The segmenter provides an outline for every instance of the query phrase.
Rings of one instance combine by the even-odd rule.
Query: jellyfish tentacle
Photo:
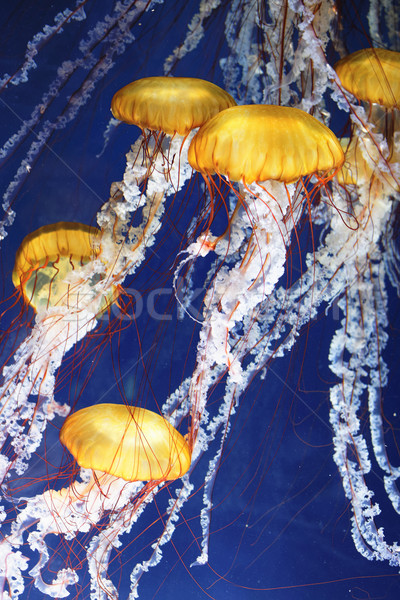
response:
[[[375,523],[375,517],[379,515],[380,509],[377,503],[373,503],[373,493],[364,480],[372,468],[365,439],[361,431],[358,414],[362,407],[362,397],[366,387],[368,388],[371,414],[371,431],[376,458],[381,468],[388,472],[391,467],[380,448],[382,429],[382,421],[377,415],[377,410],[380,403],[378,390],[384,381],[379,381],[379,374],[384,376],[385,368],[382,358],[378,360],[376,354],[378,341],[382,352],[385,339],[381,331],[378,339],[375,320],[368,315],[374,315],[374,298],[381,293],[379,270],[372,264],[370,281],[368,270],[359,275],[358,285],[347,290],[346,299],[339,301],[339,305],[346,313],[341,328],[337,330],[331,344],[330,353],[331,369],[343,381],[331,389],[331,407],[330,420],[334,433],[334,459],[341,475],[345,492],[352,505],[353,513],[353,523],[352,532],[355,544],[362,555],[370,559],[384,559],[394,566],[400,566],[400,549],[395,541],[391,546],[385,541],[382,526],[378,529]],[[386,480],[387,486],[393,505],[398,508],[399,500],[399,493],[390,488]],[[392,471],[390,484],[400,475],[399,469]],[[350,358],[346,361],[342,358],[346,351]],[[361,319],[363,334],[359,335]],[[363,382],[369,374],[369,383]],[[362,306],[360,302],[360,293],[362,297]]]
[[[131,0],[124,0],[116,5],[113,14],[104,16],[104,21],[100,21],[95,28],[91,29],[79,45],[81,55],[73,61],[64,61],[58,70],[56,78],[43,95],[41,100],[32,113],[31,118],[24,121],[19,130],[9,141],[6,145],[5,150],[6,155],[30,133],[35,130],[36,139],[31,145],[26,155],[3,196],[3,208],[5,215],[0,222],[0,240],[7,236],[7,228],[13,223],[15,216],[12,206],[13,199],[29,174],[31,167],[54,131],[65,128],[67,124],[74,120],[82,107],[88,102],[97,84],[113,66],[115,56],[122,52],[125,47],[135,41],[129,28],[141,14],[150,8],[152,1],[140,0],[132,5]],[[49,106],[71,76],[79,70],[90,71],[73,96],[62,115],[53,121],[46,119],[39,130],[36,130],[36,124],[41,121]],[[93,51],[100,42],[105,45],[104,56],[100,62],[92,55]],[[78,14],[83,17],[84,12]]]

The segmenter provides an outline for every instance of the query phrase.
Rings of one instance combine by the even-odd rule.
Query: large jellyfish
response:
[[[168,422],[159,415],[144,409],[112,404],[99,404],[78,411],[67,418],[60,432],[60,440],[68,449],[82,468],[82,480],[60,490],[51,489],[38,496],[31,498],[13,525],[9,536],[5,537],[0,544],[1,578],[1,594],[3,598],[18,598],[24,590],[22,570],[27,569],[28,559],[19,550],[23,544],[25,532],[29,532],[30,546],[39,552],[39,560],[28,572],[34,579],[37,588],[50,597],[61,598],[70,594],[67,588],[77,582],[77,574],[71,569],[61,569],[51,583],[43,581],[42,570],[50,557],[45,539],[50,533],[65,534],[71,540],[78,532],[93,531],[97,534],[88,548],[88,560],[93,573],[92,592],[97,597],[116,594],[109,580],[104,577],[101,567],[104,554],[109,554],[126,520],[130,523],[138,518],[145,505],[163,483],[183,476],[190,466],[191,458],[187,442]],[[110,516],[109,521],[96,530],[95,526],[107,512]],[[13,559],[13,548],[18,550]]]
[[[190,392],[194,442],[199,423],[195,424],[199,417],[203,420],[209,388],[221,373],[218,368],[229,370],[227,387],[246,384],[242,374],[242,362],[249,349],[259,342],[254,324],[260,304],[272,291],[284,273],[288,249],[305,206],[313,200],[324,180],[322,176],[316,184],[308,187],[312,174],[333,172],[343,164],[344,156],[338,140],[328,128],[310,115],[296,108],[265,105],[248,105],[231,108],[221,112],[203,126],[192,140],[188,156],[190,164],[203,173],[211,190],[214,183],[210,176],[215,172],[221,179],[224,175],[231,184],[238,203],[230,229],[224,238],[216,239],[208,232],[186,249],[189,257],[206,254],[210,248],[225,260],[211,283],[204,301],[205,315]],[[221,411],[230,413],[230,402]],[[236,189],[234,182],[240,182]]]
[[[213,237],[209,231],[188,247],[185,261],[213,250],[224,263],[216,269],[216,276],[208,285],[208,290],[204,300],[204,321],[200,334],[195,367],[189,388],[191,424],[191,438],[195,459],[219,432],[223,431],[220,448],[210,461],[204,497],[205,505],[203,512],[203,550],[197,562],[204,563],[208,558],[207,542],[210,524],[210,507],[209,491],[212,487],[219,463],[230,418],[237,408],[239,400],[238,392],[247,388],[249,375],[243,371],[243,361],[251,350],[258,347],[264,335],[256,325],[262,304],[273,291],[284,272],[292,236],[298,236],[297,227],[304,210],[325,183],[322,175],[315,184],[309,184],[313,173],[331,171],[331,176],[343,163],[343,154],[339,142],[330,130],[310,115],[295,108],[261,105],[228,108],[206,123],[195,136],[189,149],[189,162],[209,180],[212,173],[227,177],[237,198],[239,208],[235,209],[230,229],[222,239]],[[216,379],[226,377],[225,394],[218,413],[208,423],[207,399]],[[214,183],[212,179],[207,185],[211,190]]]
[[[55,375],[54,396],[58,403],[78,406],[106,401],[110,386],[128,403],[160,410],[187,438],[195,457],[188,475],[148,497],[135,525],[135,510],[106,510],[91,530],[52,533],[43,537],[32,522],[32,538],[21,531],[23,546],[11,548],[9,559],[38,562],[37,550],[28,548],[36,537],[48,547],[49,561],[40,565],[44,581],[52,581],[62,569],[76,570],[80,580],[69,587],[63,574],[64,589],[79,598],[156,597],[181,594],[191,597],[274,598],[398,597],[397,569],[359,557],[348,530],[351,514],[357,549],[367,556],[397,562],[394,540],[398,516],[386,518],[391,508],[379,490],[381,472],[396,508],[398,420],[389,400],[398,397],[385,362],[395,378],[396,305],[387,277],[396,289],[399,277],[396,239],[398,190],[397,108],[379,107],[366,98],[364,108],[341,83],[331,66],[350,52],[373,45],[398,50],[399,15],[394,3],[370,1],[367,8],[329,1],[189,0],[178,10],[172,1],[81,1],[57,4],[21,2],[4,19],[1,41],[8,44],[2,81],[3,141],[1,148],[4,214],[1,226],[5,297],[18,244],[25,235],[46,224],[69,220],[94,224],[96,212],[103,232],[100,255],[82,267],[82,273],[93,278],[103,299],[125,277],[125,295],[108,307],[118,332],[94,355],[102,327],[87,336],[79,361],[68,351]],[[272,104],[303,109],[337,134],[347,136],[345,169],[326,185],[316,179],[286,186],[303,188],[306,205],[294,202],[293,213],[280,228],[286,239],[279,252],[281,273],[268,289],[258,268],[246,310],[248,286],[239,287],[240,302],[218,334],[218,357],[209,338],[201,349],[199,338],[210,324],[210,315],[223,318],[224,300],[208,313],[204,304],[225,273],[237,273],[261,260],[260,245],[250,226],[261,217],[248,191],[227,184],[221,176],[192,176],[182,139],[175,135],[144,131],[129,155],[123,181],[120,174],[123,153],[134,140],[135,130],[108,118],[113,93],[128,82],[163,74],[201,78],[220,84],[240,104]],[[63,418],[56,414],[22,477],[6,478],[2,533],[7,538],[37,498],[66,486],[67,468],[57,437]],[[2,313],[1,341],[7,359],[30,333],[21,328],[13,305]],[[199,351],[211,365],[210,382],[197,412],[192,392]],[[31,599],[44,598],[26,571],[22,581]],[[134,298],[134,316],[120,308],[127,294]],[[364,391],[369,394],[372,428],[369,436]],[[353,124],[343,130],[343,111]],[[378,74],[384,62],[375,51]],[[107,549],[100,530],[113,541]],[[331,424],[328,418],[330,393],[332,400]],[[112,180],[111,200],[104,204]],[[387,89],[396,89],[392,76]],[[384,510],[377,515],[376,499]],[[214,368],[213,355],[222,363]],[[107,498],[92,490],[106,504]]]
[[[378,527],[377,522],[382,509],[374,497],[374,484],[370,483],[371,459],[359,421],[365,395],[368,402],[371,441],[377,464],[382,473],[385,490],[395,511],[400,514],[400,494],[398,488],[399,468],[385,449],[385,427],[382,412],[382,389],[387,383],[387,367],[383,355],[388,336],[386,329],[388,305],[385,272],[382,268],[382,234],[389,230],[395,201],[395,194],[399,192],[399,138],[397,133],[400,53],[371,48],[362,50],[342,59],[335,68],[343,87],[368,104],[366,111],[352,106],[353,118],[353,140],[348,151],[348,166],[355,189],[353,206],[359,227],[350,247],[343,245],[334,262],[338,266],[342,263],[346,285],[341,284],[345,292],[338,305],[345,315],[331,343],[329,358],[332,370],[342,381],[331,389],[331,408],[330,418],[334,433],[335,459],[341,475],[345,492],[352,504],[353,518],[352,533],[357,549],[369,559],[387,560],[394,566],[400,566],[400,553],[397,539],[387,541],[383,527]],[[343,237],[342,226],[333,219],[331,235]],[[396,264],[396,256],[386,247],[388,263]]]
[[[59,405],[54,398],[54,387],[55,375],[65,353],[97,325],[96,318],[116,299],[116,289],[112,285],[106,295],[95,287],[102,275],[85,278],[82,266],[95,259],[100,251],[98,229],[77,223],[60,222],[56,224],[45,226],[27,236],[17,251],[12,277],[13,282],[25,302],[35,310],[36,314],[34,325],[30,334],[18,348],[12,361],[3,368],[3,378],[0,395],[1,444],[3,448],[1,472],[1,481],[5,479],[11,468],[21,474],[30,458],[39,445],[48,418],[53,418],[57,413],[66,414],[68,407]],[[7,458],[6,443],[11,438],[11,451]],[[38,396],[38,402],[32,402],[31,396]]]

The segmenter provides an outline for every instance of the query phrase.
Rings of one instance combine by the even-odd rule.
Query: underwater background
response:
[[[214,488],[208,564],[190,567],[199,555],[202,488],[206,467],[193,471],[194,494],[183,509],[171,542],[162,546],[163,560],[140,578],[139,598],[188,598],[292,600],[397,599],[400,593],[399,572],[384,562],[366,560],[357,552],[351,535],[350,510],[333,457],[332,433],[329,421],[329,389],[336,381],[328,362],[329,344],[342,315],[335,304],[319,310],[318,316],[305,327],[290,354],[275,359],[249,384],[234,415]],[[3,77],[0,98],[2,145],[27,123],[27,128],[16,144],[1,155],[0,187],[16,214],[1,245],[1,290],[5,308],[14,292],[11,277],[15,254],[24,236],[45,224],[71,220],[96,226],[96,215],[109,196],[111,183],[123,178],[125,155],[140,133],[138,128],[124,124],[109,127],[111,97],[120,87],[138,78],[163,74],[165,61],[184,40],[193,16],[208,3],[197,0],[129,3],[138,13],[126,26],[126,38],[111,53],[112,41],[107,42],[97,28],[120,4],[116,2],[87,0],[76,4],[82,12],[44,39],[33,41],[32,60],[36,63],[16,85]],[[173,273],[201,196],[200,177],[176,197],[144,262],[125,282],[124,310],[114,306],[94,331],[65,356],[57,378],[56,400],[77,409],[96,403],[126,401],[156,410],[194,369],[197,338],[201,324],[201,300],[191,308],[196,319],[180,311],[173,285]],[[3,6],[0,21],[0,74],[14,77],[24,63],[28,43],[66,8],[74,10],[74,2],[21,1]],[[13,505],[44,490],[59,472],[58,487],[64,485],[63,474],[72,459],[57,440],[62,418],[57,416],[48,424],[46,435],[27,472],[19,478],[14,475],[6,490],[8,518],[12,518]],[[170,75],[201,77],[225,87],[222,59],[229,54],[224,23],[231,2],[220,2],[204,21],[205,32],[197,47],[183,57],[172,61]],[[163,512],[157,496],[114,552],[109,572],[122,600],[129,597],[131,569],[148,555],[149,548],[159,534]],[[388,342],[383,354],[391,372],[382,397],[394,457],[399,459],[399,299],[390,285]],[[362,1],[336,3],[342,15],[340,35],[347,52],[368,46],[369,34]],[[43,576],[48,578],[66,563],[80,567],[80,584],[70,597],[90,598],[90,578],[81,555],[54,537],[49,543],[54,552]],[[400,519],[386,498],[378,470],[372,466],[372,477],[386,535],[391,542],[399,538]],[[344,132],[347,116],[329,98],[330,126],[339,137]],[[26,318],[3,348],[3,358],[26,337],[30,327]],[[2,309],[0,328],[3,335],[12,327],[19,308]],[[53,95],[51,87],[70,61],[81,61]],[[82,43],[93,29],[98,37],[89,55],[83,56]],[[45,596],[32,585],[27,574],[25,599],[40,600]],[[224,391],[215,386],[210,397],[210,410],[216,410]],[[367,408],[359,418],[369,445]],[[305,230],[301,248],[312,250],[310,234]],[[292,269],[300,269],[302,259],[294,256]],[[241,103],[247,92],[239,88],[236,100]],[[36,554],[24,546],[23,552],[35,561]],[[332,65],[339,57],[330,47]],[[198,272],[194,286],[203,279]]]

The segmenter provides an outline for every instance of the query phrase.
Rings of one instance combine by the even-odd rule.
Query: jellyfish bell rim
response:
[[[79,410],[68,416],[62,425],[59,436],[61,442],[69,451],[81,467],[105,473],[123,479],[128,482],[161,480],[170,481],[180,478],[187,472],[191,463],[191,453],[186,439],[161,415],[150,410],[124,404],[100,403]],[[108,443],[111,447],[111,457],[106,457],[104,450]]]
[[[326,173],[339,168],[344,163],[344,154],[339,141],[331,130],[313,116],[297,108],[272,105],[240,105],[223,110],[203,125],[195,135],[189,147],[188,160],[193,169],[207,176],[217,173],[226,176],[231,181],[241,181],[248,185],[255,182],[260,183],[270,180],[274,180],[286,183],[293,183],[302,177],[321,172]],[[288,152],[290,141],[294,144],[307,138],[308,126],[313,135],[313,144],[309,144],[304,150]],[[326,149],[319,147],[316,141],[318,135],[325,136]],[[234,137],[232,133],[234,124],[245,125],[248,129],[240,128]],[[312,165],[307,165],[304,161],[304,157],[312,152]],[[298,123],[302,131],[290,131],[294,121]],[[278,143],[277,130],[287,141]],[[279,154],[285,158],[282,162],[279,158]],[[260,126],[261,122],[265,127],[264,131]],[[242,156],[246,157],[244,166]],[[227,159],[233,157],[232,163]],[[265,139],[265,129],[268,134]],[[250,144],[250,150],[246,151]]]
[[[217,85],[205,79],[188,77],[154,76],[139,79],[127,84],[115,93],[111,102],[111,112],[115,118],[128,124],[135,125],[144,130],[161,131],[169,135],[178,134],[184,136],[188,135],[192,129],[199,127],[218,112],[230,106],[237,104],[230,94]]]

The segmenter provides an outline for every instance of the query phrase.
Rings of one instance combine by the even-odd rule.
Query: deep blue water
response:
[[[172,544],[165,545],[162,563],[143,576],[139,590],[139,598],[190,598],[292,600],[397,599],[400,592],[398,572],[384,563],[366,561],[355,549],[350,530],[350,511],[332,455],[332,436],[329,421],[329,387],[335,380],[329,370],[327,357],[330,340],[339,318],[335,307],[308,327],[289,357],[273,361],[264,379],[254,378],[234,419],[213,494],[214,509],[211,528],[209,565],[189,568],[200,552],[194,539],[200,535],[199,516],[205,465],[200,465],[193,478],[197,492],[184,508]],[[116,89],[139,77],[162,74],[165,57],[181,42],[199,2],[168,1],[155,5],[131,27],[136,40],[113,58],[114,66],[98,81],[87,102],[63,128],[55,130],[31,165],[12,201],[17,215],[1,248],[2,298],[12,295],[11,274],[14,256],[23,236],[43,225],[63,220],[95,224],[97,211],[108,197],[111,182],[120,180],[125,167],[125,154],[140,132],[134,127],[123,125],[114,130],[104,151],[104,133],[110,118],[110,101]],[[126,284],[127,297],[144,297],[143,311],[137,308],[136,319],[125,318],[121,331],[99,349],[99,338],[108,326],[104,320],[99,335],[90,338],[78,367],[65,357],[56,394],[57,401],[70,403],[79,408],[97,402],[138,401],[155,410],[192,370],[199,326],[187,317],[179,322],[172,289],[172,267],[197,204],[196,189],[191,196],[178,196],[147,260]],[[3,89],[0,98],[2,144],[28,119],[53,80],[62,61],[77,59],[79,42],[114,3],[89,0],[85,4],[86,19],[69,24],[42,46],[26,83]],[[27,42],[62,10],[73,5],[67,2],[35,2],[26,0],[4,9],[0,18],[0,72],[13,75],[22,65]],[[224,9],[220,8],[207,24],[206,36],[198,49],[178,63],[172,74],[203,77],[223,86],[219,58],[227,53],[224,38]],[[49,104],[39,121],[1,165],[0,184],[3,194],[44,123],[68,112],[70,95],[78,94],[89,71],[76,70]],[[145,527],[158,519],[158,500],[122,541],[125,549],[112,563],[121,598],[127,598],[129,568],[147,556],[148,546],[160,532],[159,522],[147,531]],[[384,355],[391,369],[389,385],[384,394],[385,412],[398,432],[400,416],[394,416],[398,398],[398,301],[393,293],[390,299],[390,340]],[[45,455],[56,471],[66,457],[57,438],[62,419],[54,420],[28,476],[37,477],[46,474]],[[388,541],[399,539],[399,518],[379,493],[382,487],[379,473],[374,470],[371,480],[386,516],[383,521]],[[344,23],[343,33],[351,50],[363,44],[362,28],[355,10]],[[160,319],[149,317],[149,295],[153,293]],[[38,600],[44,596],[28,584],[25,599]],[[223,392],[222,385],[214,390],[211,400],[217,406]],[[104,47],[99,43],[92,54],[101,61]],[[5,332],[11,323],[7,312],[0,325]],[[339,130],[344,116],[337,114],[333,121]],[[63,559],[55,557],[51,568],[60,568]],[[87,586],[78,597],[90,598]],[[27,331],[21,326],[19,340],[23,339]],[[165,506],[161,495],[160,510]]]

